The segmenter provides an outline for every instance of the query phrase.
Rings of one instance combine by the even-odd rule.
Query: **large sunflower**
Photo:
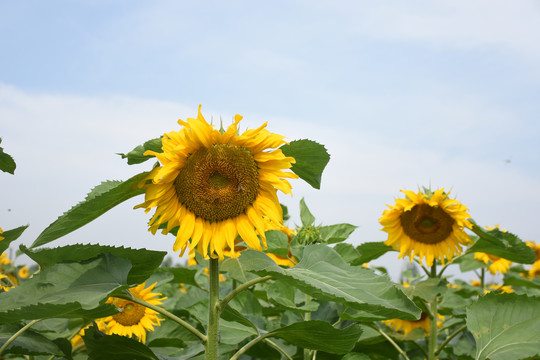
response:
[[[155,326],[159,326],[162,319],[158,317],[157,312],[148,308],[125,299],[110,297],[106,303],[111,303],[121,311],[114,315],[102,319],[105,325],[104,327],[107,334],[114,334],[132,337],[134,334],[140,342],[145,343],[147,331],[153,331]],[[157,283],[155,283],[145,289],[145,282],[135,287],[129,289],[133,296],[154,305],[160,305],[165,298],[158,298],[161,294],[151,292]]]
[[[462,246],[471,242],[470,237],[464,232],[463,227],[473,227],[467,219],[471,216],[467,213],[467,208],[455,199],[450,199],[443,189],[439,189],[433,192],[429,191],[415,193],[411,191],[402,191],[407,197],[403,199],[397,199],[394,206],[388,205],[390,209],[385,210],[379,221],[383,228],[382,230],[388,233],[388,238],[384,243],[391,246],[400,252],[399,258],[409,255],[411,262],[416,254],[419,258],[420,263],[425,256],[426,266],[432,266],[433,260],[437,259],[444,263],[446,259],[450,260],[462,251]]]
[[[145,184],[145,202],[136,207],[145,207],[147,213],[155,206],[155,212],[149,223],[149,230],[154,234],[160,227],[165,235],[174,228],[178,228],[173,250],[183,253],[189,242],[190,252],[196,249],[205,259],[209,256],[223,258],[223,250],[227,247],[234,250],[234,241],[239,235],[250,248],[261,251],[266,245],[264,216],[278,224],[282,224],[282,211],[276,194],[278,189],[287,194],[291,193],[291,184],[284,178],[298,178],[294,173],[281,171],[290,168],[295,161],[293,157],[286,157],[278,147],[286,143],[283,136],[265,130],[266,124],[238,135],[238,124],[243,116],[237,115],[226,131],[219,131],[205,121],[199,105],[198,117],[178,121],[182,129],[164,134],[162,141],[162,153],[148,151],[144,154],[155,156],[162,164],[150,173]]]

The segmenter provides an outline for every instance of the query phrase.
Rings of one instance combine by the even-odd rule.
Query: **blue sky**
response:
[[[535,205],[540,199],[540,124],[537,117],[540,112],[540,5],[534,1],[407,1],[282,1],[264,2],[242,1],[76,1],[50,1],[0,2],[0,132],[5,150],[16,158],[18,168],[15,177],[2,175],[0,218],[2,229],[31,223],[20,241],[29,245],[44,227],[82,198],[91,187],[106,179],[124,179],[147,167],[127,167],[115,153],[128,151],[143,141],[177,129],[176,119],[194,116],[198,104],[203,104],[203,113],[209,118],[229,120],[236,112],[244,115],[243,127],[254,127],[267,120],[270,130],[294,139],[307,137],[325,144],[332,156],[319,192],[297,181],[294,198],[282,197],[298,223],[297,205],[302,195],[323,224],[347,222],[360,226],[350,239],[354,243],[385,240],[377,220],[387,204],[400,196],[399,190],[431,184],[433,188],[444,187],[470,208],[472,217],[484,225],[499,224],[528,240],[540,240]],[[145,233],[146,215],[130,209],[139,202],[136,198],[56,243],[101,242],[169,250],[171,239]]]

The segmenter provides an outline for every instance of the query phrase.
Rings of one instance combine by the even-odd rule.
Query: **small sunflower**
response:
[[[0,229],[0,241],[4,239],[5,237],[4,238],[1,234],[3,234],[3,231],[1,227]]]
[[[26,279],[29,275],[29,271],[27,267],[26,266],[22,266],[19,270],[18,273],[19,278],[24,279]]]
[[[540,259],[540,243],[538,244],[534,243],[536,242],[527,241],[526,244],[528,246],[532,249],[535,253],[536,260],[534,261],[539,261]]]
[[[446,259],[450,260],[462,251],[462,246],[469,244],[471,240],[462,228],[466,227],[471,228],[471,223],[467,220],[470,216],[467,212],[467,207],[463,205],[454,199],[450,199],[443,189],[439,189],[433,192],[429,191],[415,193],[402,190],[407,198],[397,199],[394,206],[388,205],[390,209],[385,210],[379,221],[383,228],[382,230],[388,233],[388,239],[384,242],[400,252],[399,257],[410,256],[411,262],[416,254],[421,262],[425,256],[426,266],[432,266],[434,258],[444,263]]]
[[[528,276],[531,280],[532,279],[536,277],[540,277],[540,260],[539,260],[532,264],[528,272]]]
[[[279,147],[286,143],[283,136],[265,130],[266,124],[238,135],[238,124],[243,116],[237,115],[226,131],[219,131],[206,122],[199,107],[197,119],[188,118],[187,122],[179,120],[182,129],[164,134],[162,141],[162,153],[147,151],[145,155],[154,155],[162,164],[150,173],[145,184],[145,202],[137,206],[148,212],[155,207],[155,212],[149,223],[149,229],[154,235],[160,226],[165,234],[178,227],[174,251],[181,250],[181,257],[189,242],[190,252],[196,249],[205,259],[209,256],[223,259],[223,251],[227,246],[234,250],[234,241],[239,235],[250,248],[261,251],[266,245],[264,216],[276,223],[282,224],[282,210],[277,197],[277,190],[290,195],[292,186],[285,178],[299,178],[295,173],[281,171],[291,167],[295,162],[294,158],[285,156]]]
[[[426,312],[422,312],[420,319],[415,321],[410,321],[398,319],[385,320],[382,322],[397,332],[402,331],[406,335],[415,329],[420,328],[424,329],[424,333],[429,333],[430,329],[430,324],[431,322],[429,316]],[[444,320],[444,316],[437,314],[437,327],[441,328]]]
[[[498,273],[505,274],[509,269],[512,263],[512,262],[508,260],[494,255],[481,252],[477,252],[474,254],[474,258],[485,263],[485,264],[489,264],[488,268],[487,268],[490,273],[494,275]]]
[[[164,319],[160,319],[155,311],[143,306],[127,300],[112,297],[107,300],[107,303],[111,303],[121,310],[119,313],[102,319],[104,323],[105,333],[109,335],[114,334],[132,337],[134,334],[140,342],[145,343],[147,331],[153,331],[155,326],[160,326],[160,322]],[[154,305],[160,305],[165,298],[158,298],[161,294],[151,292],[157,283],[153,284],[145,289],[145,282],[133,288],[129,289],[133,296]]]

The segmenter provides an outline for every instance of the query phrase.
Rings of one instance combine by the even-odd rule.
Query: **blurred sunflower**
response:
[[[24,279],[26,279],[29,275],[29,269],[25,266],[23,266],[19,269],[18,274],[19,278]]]
[[[450,260],[462,251],[462,246],[471,242],[470,237],[464,232],[463,227],[473,227],[467,219],[471,216],[467,213],[467,207],[454,199],[450,199],[442,188],[432,192],[426,189],[424,193],[420,191],[416,193],[402,190],[407,198],[401,199],[396,199],[394,206],[388,205],[390,209],[385,210],[379,221],[383,228],[382,230],[388,233],[388,239],[384,242],[400,252],[399,257],[410,256],[411,262],[416,254],[419,258],[420,263],[425,256],[426,266],[432,266],[434,259],[439,259],[444,265],[445,259]]]
[[[0,228],[0,241],[4,239],[4,238],[6,238],[1,235],[3,232],[2,228]]]
[[[489,264],[488,268],[487,268],[490,273],[494,275],[498,273],[505,274],[509,269],[512,263],[512,262],[508,260],[494,255],[481,252],[474,253],[474,258],[485,263],[485,264]]]
[[[406,335],[415,329],[420,328],[424,329],[424,332],[427,333],[430,331],[430,317],[426,312],[422,312],[420,319],[415,321],[410,321],[398,319],[385,320],[382,322],[397,332],[402,331]],[[444,320],[444,316],[437,314],[437,327],[441,328]]]
[[[264,216],[276,223],[282,224],[282,210],[277,197],[277,189],[287,194],[291,193],[291,184],[284,178],[299,178],[295,173],[281,171],[291,167],[295,158],[285,156],[279,147],[286,143],[283,136],[265,130],[266,124],[238,135],[238,124],[242,118],[239,114],[225,132],[216,129],[203,118],[200,105],[197,118],[188,118],[187,122],[179,120],[182,129],[164,134],[162,141],[162,153],[147,150],[144,155],[154,155],[162,165],[152,170],[142,187],[146,189],[145,202],[135,207],[143,207],[147,213],[155,206],[155,212],[149,223],[149,229],[153,234],[162,226],[164,235],[178,226],[176,240],[172,250],[184,252],[189,242],[190,252],[196,249],[204,257],[218,257],[221,261],[224,256],[223,251],[227,247],[234,250],[234,241],[238,234],[251,249],[260,250],[266,245]]]
[[[147,331],[153,331],[155,326],[160,326],[160,322],[164,319],[160,319],[155,311],[141,305],[135,303],[128,300],[111,297],[106,301],[121,309],[119,313],[102,319],[104,323],[105,333],[109,335],[114,334],[132,337],[134,334],[140,342],[145,343]],[[145,282],[135,287],[129,289],[133,296],[154,305],[160,305],[165,298],[158,298],[161,294],[151,292],[157,283],[153,284],[145,289]]]

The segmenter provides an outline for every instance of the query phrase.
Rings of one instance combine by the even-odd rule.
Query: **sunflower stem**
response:
[[[431,313],[430,326],[429,343],[429,347],[428,360],[436,360],[437,336],[437,306],[438,298],[436,295],[431,304]],[[431,276],[429,277],[435,278],[437,277],[436,264],[435,259],[431,269]]]
[[[438,355],[449,342],[456,336],[461,332],[468,328],[466,327],[468,326],[464,325],[458,329],[453,333],[447,337],[447,338],[440,346],[437,350],[436,349],[435,355]]]
[[[485,289],[485,268],[482,268],[481,270],[480,283],[482,291]]]
[[[405,351],[387,334],[378,326],[374,324],[370,324],[372,325],[367,325],[369,326],[381,334],[399,353],[405,360],[410,360]]]
[[[10,337],[0,348],[0,356],[14,340],[22,334],[33,325],[42,320],[43,319],[37,319],[31,321]]]
[[[209,263],[209,268],[210,272],[209,276],[210,288],[209,314],[208,321],[208,327],[206,348],[205,357],[206,360],[217,360],[218,356],[218,346],[219,324],[219,260],[216,258],[210,258]]]
[[[310,359],[311,355],[311,351],[308,349],[304,349],[304,360],[312,360]],[[310,312],[306,312],[304,316],[304,321],[310,321],[311,317],[311,313]],[[311,301],[311,296],[306,294],[306,298],[305,305],[308,305]]]
[[[185,321],[161,307],[154,305],[130,295],[115,295],[115,297],[124,299],[133,302],[151,309],[159,313],[176,322],[185,328],[196,336],[205,344],[207,340],[207,337]]]
[[[236,287],[224,298],[219,302],[219,306],[218,308],[220,312],[224,310],[224,309],[231,300],[237,295],[241,292],[258,283],[268,280],[272,278],[270,275],[254,279],[242,284],[242,285]]]

